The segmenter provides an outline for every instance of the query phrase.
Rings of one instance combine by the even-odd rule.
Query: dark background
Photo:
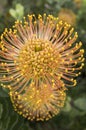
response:
[[[77,83],[76,87],[70,88],[69,89],[67,92],[67,97],[64,108],[63,108],[59,114],[50,120],[49,121],[41,122],[31,122],[19,115],[15,112],[12,106],[10,99],[8,95],[8,90],[4,89],[0,87],[0,130],[86,130],[86,62],[85,60],[85,65],[83,69],[82,68],[82,73],[77,79]],[[15,20],[18,19],[22,19],[24,15],[35,13],[36,15],[39,14],[47,13],[48,14],[53,14],[54,16],[58,16],[59,12],[63,9],[65,8],[68,10],[72,10],[72,13],[74,13],[76,19],[75,20],[73,24],[73,25],[75,29],[78,33],[79,35],[78,40],[82,41],[83,45],[83,48],[86,50],[86,0],[0,0],[0,35],[4,30],[5,28],[9,28],[13,25]],[[68,11],[66,15],[64,13],[62,14],[65,18],[67,14],[69,18],[69,19],[73,19],[71,14],[69,12],[71,11]],[[86,57],[86,52],[85,52],[84,56]]]

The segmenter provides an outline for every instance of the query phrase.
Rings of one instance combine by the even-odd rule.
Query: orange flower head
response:
[[[58,114],[60,110],[64,105],[65,97],[66,99],[65,88],[63,87],[59,89],[55,88],[53,88],[49,85],[51,84],[47,85],[43,83],[41,83],[38,89],[36,87],[34,83],[31,83],[31,84],[28,88],[25,93],[21,95],[17,92],[13,93],[15,92],[10,92],[11,101],[12,101],[15,111],[16,111],[21,115],[29,120],[33,121],[34,120],[38,121],[40,120],[42,121],[47,120]]]
[[[13,29],[5,29],[4,33],[1,35],[0,52],[0,81],[2,86],[10,89],[10,94],[16,110],[21,114],[29,119],[29,118],[33,120],[34,119],[41,120],[48,119],[52,116],[59,112],[60,108],[63,106],[65,98],[65,86],[75,86],[77,81],[72,78],[77,76],[80,74],[79,70],[81,70],[84,64],[83,62],[84,60],[83,56],[84,50],[80,49],[82,45],[82,42],[76,43],[75,42],[78,36],[76,31],[74,34],[74,29],[70,25],[65,22],[60,21],[55,17],[51,15],[46,16],[46,14],[42,15],[44,16],[38,15],[37,19],[35,15],[29,15],[26,19],[25,16],[23,21],[16,21],[14,27],[13,25]]]
[[[73,0],[77,8],[80,8],[82,6],[83,0]]]
[[[71,25],[74,26],[76,25],[76,16],[72,10],[66,8],[62,8],[59,13],[58,15],[59,19],[65,22],[66,22]]]

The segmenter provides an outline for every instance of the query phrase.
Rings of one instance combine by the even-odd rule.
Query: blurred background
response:
[[[12,104],[8,95],[8,90],[4,89],[0,87],[0,130],[86,130],[86,63],[85,61],[85,65],[82,71],[82,73],[77,79],[77,83],[76,87],[70,88],[67,92],[67,96],[64,108],[63,108],[59,114],[50,120],[49,121],[41,122],[31,122],[19,115],[15,112],[12,106]],[[15,20],[17,19],[21,20],[22,18],[28,14],[32,14],[33,13],[37,15],[38,14],[44,14],[42,13],[52,14],[57,17],[57,16],[64,21],[65,21],[72,25],[78,33],[79,35],[78,40],[82,41],[83,45],[83,48],[86,50],[86,0],[0,0],[0,34],[4,31],[5,27],[9,28],[13,25]],[[86,57],[86,52],[85,52],[84,56]]]

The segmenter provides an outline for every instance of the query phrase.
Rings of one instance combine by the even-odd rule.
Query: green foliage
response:
[[[20,4],[16,4],[16,5],[15,9],[12,9],[12,7],[9,11],[10,15],[17,20],[17,19],[21,20],[24,15],[24,7]]]
[[[86,96],[79,98],[74,101],[75,106],[77,107],[81,110],[85,111],[86,113]]]
[[[3,109],[2,104],[0,102],[0,118],[1,120]]]

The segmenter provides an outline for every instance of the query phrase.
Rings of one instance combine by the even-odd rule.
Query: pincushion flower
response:
[[[60,110],[64,105],[65,100],[66,96],[65,92],[65,88],[60,86],[60,87],[58,90],[59,85],[62,85],[60,84],[62,83],[58,84],[57,89],[56,87],[54,88],[51,87],[51,84],[45,85],[47,84],[41,83],[38,89],[36,88],[35,84],[31,83],[33,84],[30,84],[28,88],[24,94],[20,95],[18,94],[20,93],[16,92],[15,93],[11,91],[10,94],[11,100],[15,109],[15,111],[16,111],[21,115],[29,120],[33,121],[34,120],[38,121],[41,120],[41,121],[48,120],[59,113]]]
[[[27,19],[25,16],[23,21],[16,21],[14,27],[13,25],[13,29],[5,29],[4,33],[1,35],[0,54],[0,81],[2,86],[10,89],[10,95],[16,109],[17,110],[23,115],[29,119],[46,119],[50,117],[56,114],[63,105],[64,104],[65,96],[65,87],[68,86],[75,86],[76,84],[76,80],[72,78],[75,77],[79,75],[82,68],[84,64],[83,62],[84,60],[83,56],[84,50],[80,49],[82,45],[82,42],[76,43],[77,36],[78,38],[77,32],[74,33],[74,29],[70,25],[65,22],[60,21],[55,17],[51,15],[46,16],[46,14],[42,15],[44,16],[38,15],[38,19],[35,15],[28,15]],[[37,107],[37,103],[39,104]],[[24,112],[23,110],[25,110],[25,114]],[[21,105],[21,110],[20,108]]]
[[[82,6],[83,0],[73,0],[76,6],[76,7],[80,8]]]
[[[59,12],[58,15],[59,19],[65,22],[67,22],[67,23],[72,25],[73,26],[77,25],[76,24],[76,17],[75,13],[71,10],[66,8],[62,8]]]

